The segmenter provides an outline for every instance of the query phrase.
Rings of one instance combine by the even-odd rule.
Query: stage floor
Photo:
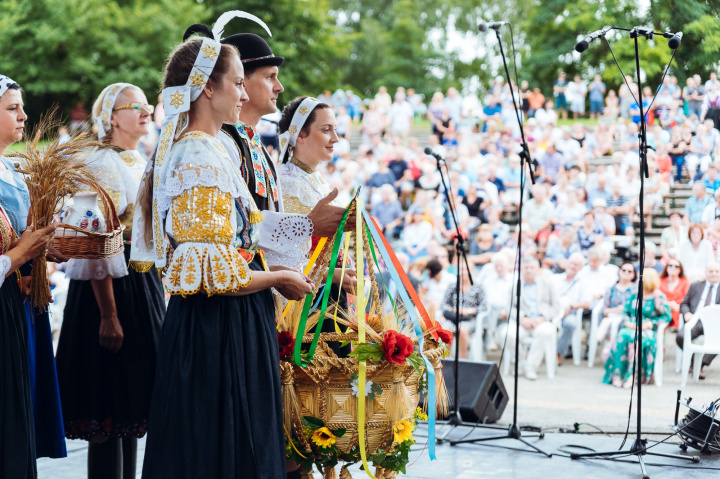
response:
[[[452,447],[446,442],[437,446],[437,460],[430,461],[427,450],[422,451],[426,443],[426,429],[421,425],[416,432],[418,441],[410,456],[411,465],[405,477],[415,479],[441,479],[508,478],[518,479],[553,478],[613,479],[618,478],[641,478],[640,467],[634,458],[622,459],[629,462],[602,460],[571,460],[568,454],[560,449],[570,450],[567,445],[579,445],[598,451],[617,450],[622,438],[579,434],[547,433],[543,439],[527,438],[535,445],[554,455],[550,458],[531,451],[518,441],[506,439],[478,444],[465,444]],[[692,479],[720,477],[720,454],[702,455],[699,463],[649,456],[645,458],[649,476],[654,479],[666,479],[675,478]],[[38,463],[40,479],[75,479],[86,477],[87,443],[83,441],[68,441],[69,458],[60,460],[41,459]],[[469,433],[468,438],[495,436],[495,431],[462,427],[454,430],[450,437],[458,439]],[[662,453],[677,454],[682,453],[676,444],[662,444],[652,449]],[[350,469],[355,479],[367,477],[357,466]],[[139,460],[138,477],[140,472],[145,440],[139,442]],[[650,440],[663,440],[665,436],[652,435]],[[699,455],[697,451],[690,449],[688,455]],[[316,473],[315,478],[321,479],[321,475]],[[442,434],[442,425],[437,431]],[[587,452],[577,449],[572,449],[578,452]],[[659,466],[649,464],[664,464]]]

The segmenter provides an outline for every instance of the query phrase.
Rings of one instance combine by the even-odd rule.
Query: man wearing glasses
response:
[[[686,332],[684,323],[688,322],[701,308],[711,305],[720,304],[720,263],[714,261],[709,263],[706,268],[706,280],[696,282],[692,284],[680,307],[680,311],[684,320],[681,324],[676,339],[677,346],[682,349]],[[699,320],[690,332],[692,341],[704,334],[702,322]],[[703,357],[700,374],[700,379],[706,379],[702,369],[707,366],[712,362],[716,355],[710,355],[706,354]]]

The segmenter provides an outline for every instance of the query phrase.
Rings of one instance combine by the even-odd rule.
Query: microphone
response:
[[[439,162],[440,162],[444,161],[443,157],[438,153],[434,151],[431,147],[427,146],[426,146],[424,150],[424,153],[429,156],[431,156],[437,160]]]
[[[678,47],[679,47],[683,36],[683,32],[677,32],[672,36],[668,42],[668,46],[669,48],[674,50]]]
[[[496,30],[502,26],[510,23],[506,21],[487,22],[483,21],[481,21],[478,25],[478,30],[481,32],[485,32],[489,29],[493,29]]]
[[[575,50],[580,53],[584,52],[588,48],[590,43],[596,39],[605,36],[612,27],[606,27],[602,29],[594,32],[587,36],[581,41],[576,44]]]

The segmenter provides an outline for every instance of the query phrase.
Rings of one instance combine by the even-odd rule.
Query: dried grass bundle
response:
[[[32,228],[39,229],[50,225],[63,206],[63,198],[74,195],[84,185],[94,188],[99,186],[95,177],[86,168],[85,162],[76,159],[86,154],[89,149],[101,145],[92,138],[90,134],[83,132],[75,133],[68,142],[60,144],[56,132],[60,123],[58,119],[58,109],[56,105],[43,115],[26,140],[26,151],[12,153],[7,156],[21,159],[18,171],[24,175],[28,187],[31,206]],[[45,255],[39,255],[33,261],[30,298],[35,307],[46,308],[48,304],[49,288]],[[43,150],[40,146],[42,141],[50,141]]]

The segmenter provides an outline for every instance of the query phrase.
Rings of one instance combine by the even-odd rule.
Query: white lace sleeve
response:
[[[260,224],[260,237],[259,246],[265,253],[269,264],[277,264],[284,265],[297,270],[302,270],[307,262],[308,241],[313,233],[313,224],[307,216],[296,214],[263,211],[264,220]]]
[[[4,282],[5,278],[9,271],[11,267],[11,260],[8,256],[4,255],[0,255],[0,287]]]
[[[92,280],[90,279],[101,280],[108,276],[115,278],[126,276],[128,274],[124,254],[118,254],[110,258],[98,259],[70,259],[66,266],[66,276],[71,279],[78,280]]]

